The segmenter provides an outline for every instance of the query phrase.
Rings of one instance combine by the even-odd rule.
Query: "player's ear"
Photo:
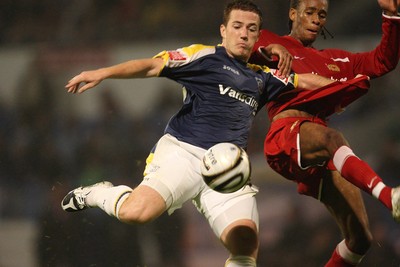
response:
[[[226,37],[226,28],[224,24],[221,24],[220,27],[220,34],[223,39],[227,38]]]
[[[289,19],[292,21],[294,21],[295,18],[297,13],[297,10],[293,8],[290,8],[289,13]]]

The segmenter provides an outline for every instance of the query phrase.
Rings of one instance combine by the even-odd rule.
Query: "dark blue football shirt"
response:
[[[180,83],[183,87],[184,99],[183,106],[170,120],[164,132],[172,135],[181,141],[206,149],[220,142],[230,142],[246,149],[250,129],[254,118],[259,109],[269,100],[282,92],[294,89],[297,79],[296,75],[292,74],[289,79],[281,79],[273,75],[272,70],[266,67],[248,64],[230,57],[223,46],[206,46],[197,44],[171,51],[164,51],[155,56],[164,59],[165,65],[159,74],[160,77],[166,77]]]

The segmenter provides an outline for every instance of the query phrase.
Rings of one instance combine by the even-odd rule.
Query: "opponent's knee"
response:
[[[347,145],[347,142],[343,134],[340,132],[336,130],[330,128],[326,128],[328,129],[325,131],[324,140],[324,144],[325,142],[327,148],[331,155],[332,156],[335,151],[340,147],[344,145]]]

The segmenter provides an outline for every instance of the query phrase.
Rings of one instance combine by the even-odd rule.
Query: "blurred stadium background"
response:
[[[100,88],[80,96],[65,93],[64,86],[68,79],[83,70],[118,63],[131,58],[149,57],[164,49],[172,49],[194,43],[218,44],[220,40],[218,31],[225,1],[147,0],[83,0],[2,0],[0,6],[0,267],[138,266],[157,267],[189,267],[222,266],[226,253],[203,219],[189,203],[171,216],[163,216],[157,221],[146,226],[135,227],[122,224],[97,210],[72,215],[64,213],[60,207],[60,201],[66,192],[79,185],[105,179],[134,186],[140,182],[145,157],[162,132],[168,119],[180,105],[181,98],[179,86],[167,80],[159,79],[128,81],[117,80],[104,82]],[[253,181],[261,188],[258,197],[261,222],[261,246],[259,266],[322,266],[341,239],[338,230],[325,209],[314,200],[297,195],[295,186],[273,173],[263,159],[262,150],[264,135],[269,125],[263,112],[257,117],[248,150],[253,163]],[[373,81],[370,93],[348,108],[346,112],[331,119],[331,125],[343,131],[356,152],[370,163],[391,186],[399,184],[400,156],[399,68],[383,78]],[[376,1],[354,1],[336,0],[331,2],[328,29],[336,37],[318,41],[317,47],[337,47],[353,51],[368,51],[379,43],[381,14]],[[365,196],[375,240],[371,250],[361,266],[400,266],[400,229],[379,203]],[[265,19],[264,26],[280,34],[286,34],[288,1],[259,0]]]

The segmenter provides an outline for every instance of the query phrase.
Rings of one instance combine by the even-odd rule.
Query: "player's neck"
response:
[[[295,40],[301,44],[305,47],[313,47],[312,44],[313,46],[313,42],[307,42],[303,40],[302,40],[295,35],[291,33],[290,33],[287,35],[291,37]]]

